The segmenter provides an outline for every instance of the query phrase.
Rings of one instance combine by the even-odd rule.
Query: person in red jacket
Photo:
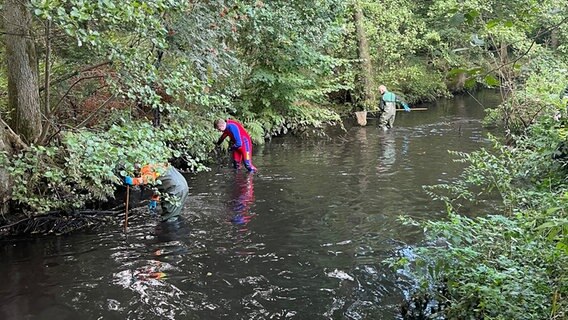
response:
[[[252,142],[250,136],[243,126],[239,122],[230,119],[226,120],[218,119],[214,121],[214,128],[223,133],[216,144],[219,145],[228,137],[230,138],[230,150],[232,151],[233,165],[235,169],[240,169],[241,161],[249,172],[256,172],[256,168],[252,163]]]

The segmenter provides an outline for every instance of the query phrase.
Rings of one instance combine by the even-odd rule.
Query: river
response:
[[[397,217],[406,215],[419,219],[444,219],[445,204],[431,201],[421,186],[447,182],[458,177],[463,167],[447,150],[470,152],[488,144],[485,130],[481,124],[485,108],[496,106],[500,100],[496,92],[484,91],[473,96],[466,95],[426,105],[428,111],[398,112],[394,130],[385,133],[377,128],[377,119],[370,119],[365,127],[357,126],[354,119],[346,120],[346,132],[334,127],[327,137],[300,139],[290,136],[275,139],[255,148],[254,163],[260,169],[254,176],[244,172],[235,173],[227,164],[215,165],[210,172],[187,175],[191,192],[180,222],[161,224],[141,210],[133,211],[126,235],[119,224],[73,235],[5,240],[0,243],[0,272],[6,277],[0,287],[0,319],[398,319],[398,305],[408,288],[409,282],[381,262],[386,258],[402,254],[423,240],[422,230],[401,224]]]

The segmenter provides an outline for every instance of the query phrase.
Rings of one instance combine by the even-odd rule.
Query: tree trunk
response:
[[[10,112],[10,118],[8,122],[14,131],[21,136],[23,140],[29,143],[35,142],[41,133],[41,115],[38,76],[38,66],[36,53],[32,35],[32,18],[28,8],[29,0],[5,0],[2,13],[4,18],[5,42],[7,61],[8,89],[8,104]]]
[[[372,109],[374,102],[374,86],[372,66],[366,34],[363,22],[363,14],[359,3],[355,0],[354,3],[354,20],[356,31],[358,46],[358,56],[361,68],[361,72],[359,76],[362,94],[361,95],[364,110]]]
[[[12,180],[9,174],[5,169],[4,166],[0,166],[0,215],[3,216],[7,214],[9,210],[9,202],[11,198]],[[6,152],[11,155],[12,149],[6,126],[0,123],[0,152]]]
[[[553,50],[557,50],[559,45],[559,32],[558,28],[554,28],[551,33],[551,36],[550,45]]]

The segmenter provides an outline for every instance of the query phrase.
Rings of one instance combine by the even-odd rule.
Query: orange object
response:
[[[148,276],[149,278],[160,279],[164,278],[166,275],[165,273],[161,272],[152,272],[148,274]]]
[[[140,177],[134,178],[133,179],[133,185],[137,185],[153,183],[157,180],[160,175],[157,169],[159,168],[164,170],[163,171],[167,170],[167,165],[162,164],[154,165],[150,164],[142,167],[141,166],[140,173]]]

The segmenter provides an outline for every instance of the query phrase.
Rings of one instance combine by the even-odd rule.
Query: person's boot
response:
[[[244,164],[246,168],[249,172],[253,173],[257,171],[256,167],[249,161],[251,160],[246,160],[245,159]]]
[[[236,161],[233,160],[233,167],[234,169],[239,170],[240,168],[240,163]]]

